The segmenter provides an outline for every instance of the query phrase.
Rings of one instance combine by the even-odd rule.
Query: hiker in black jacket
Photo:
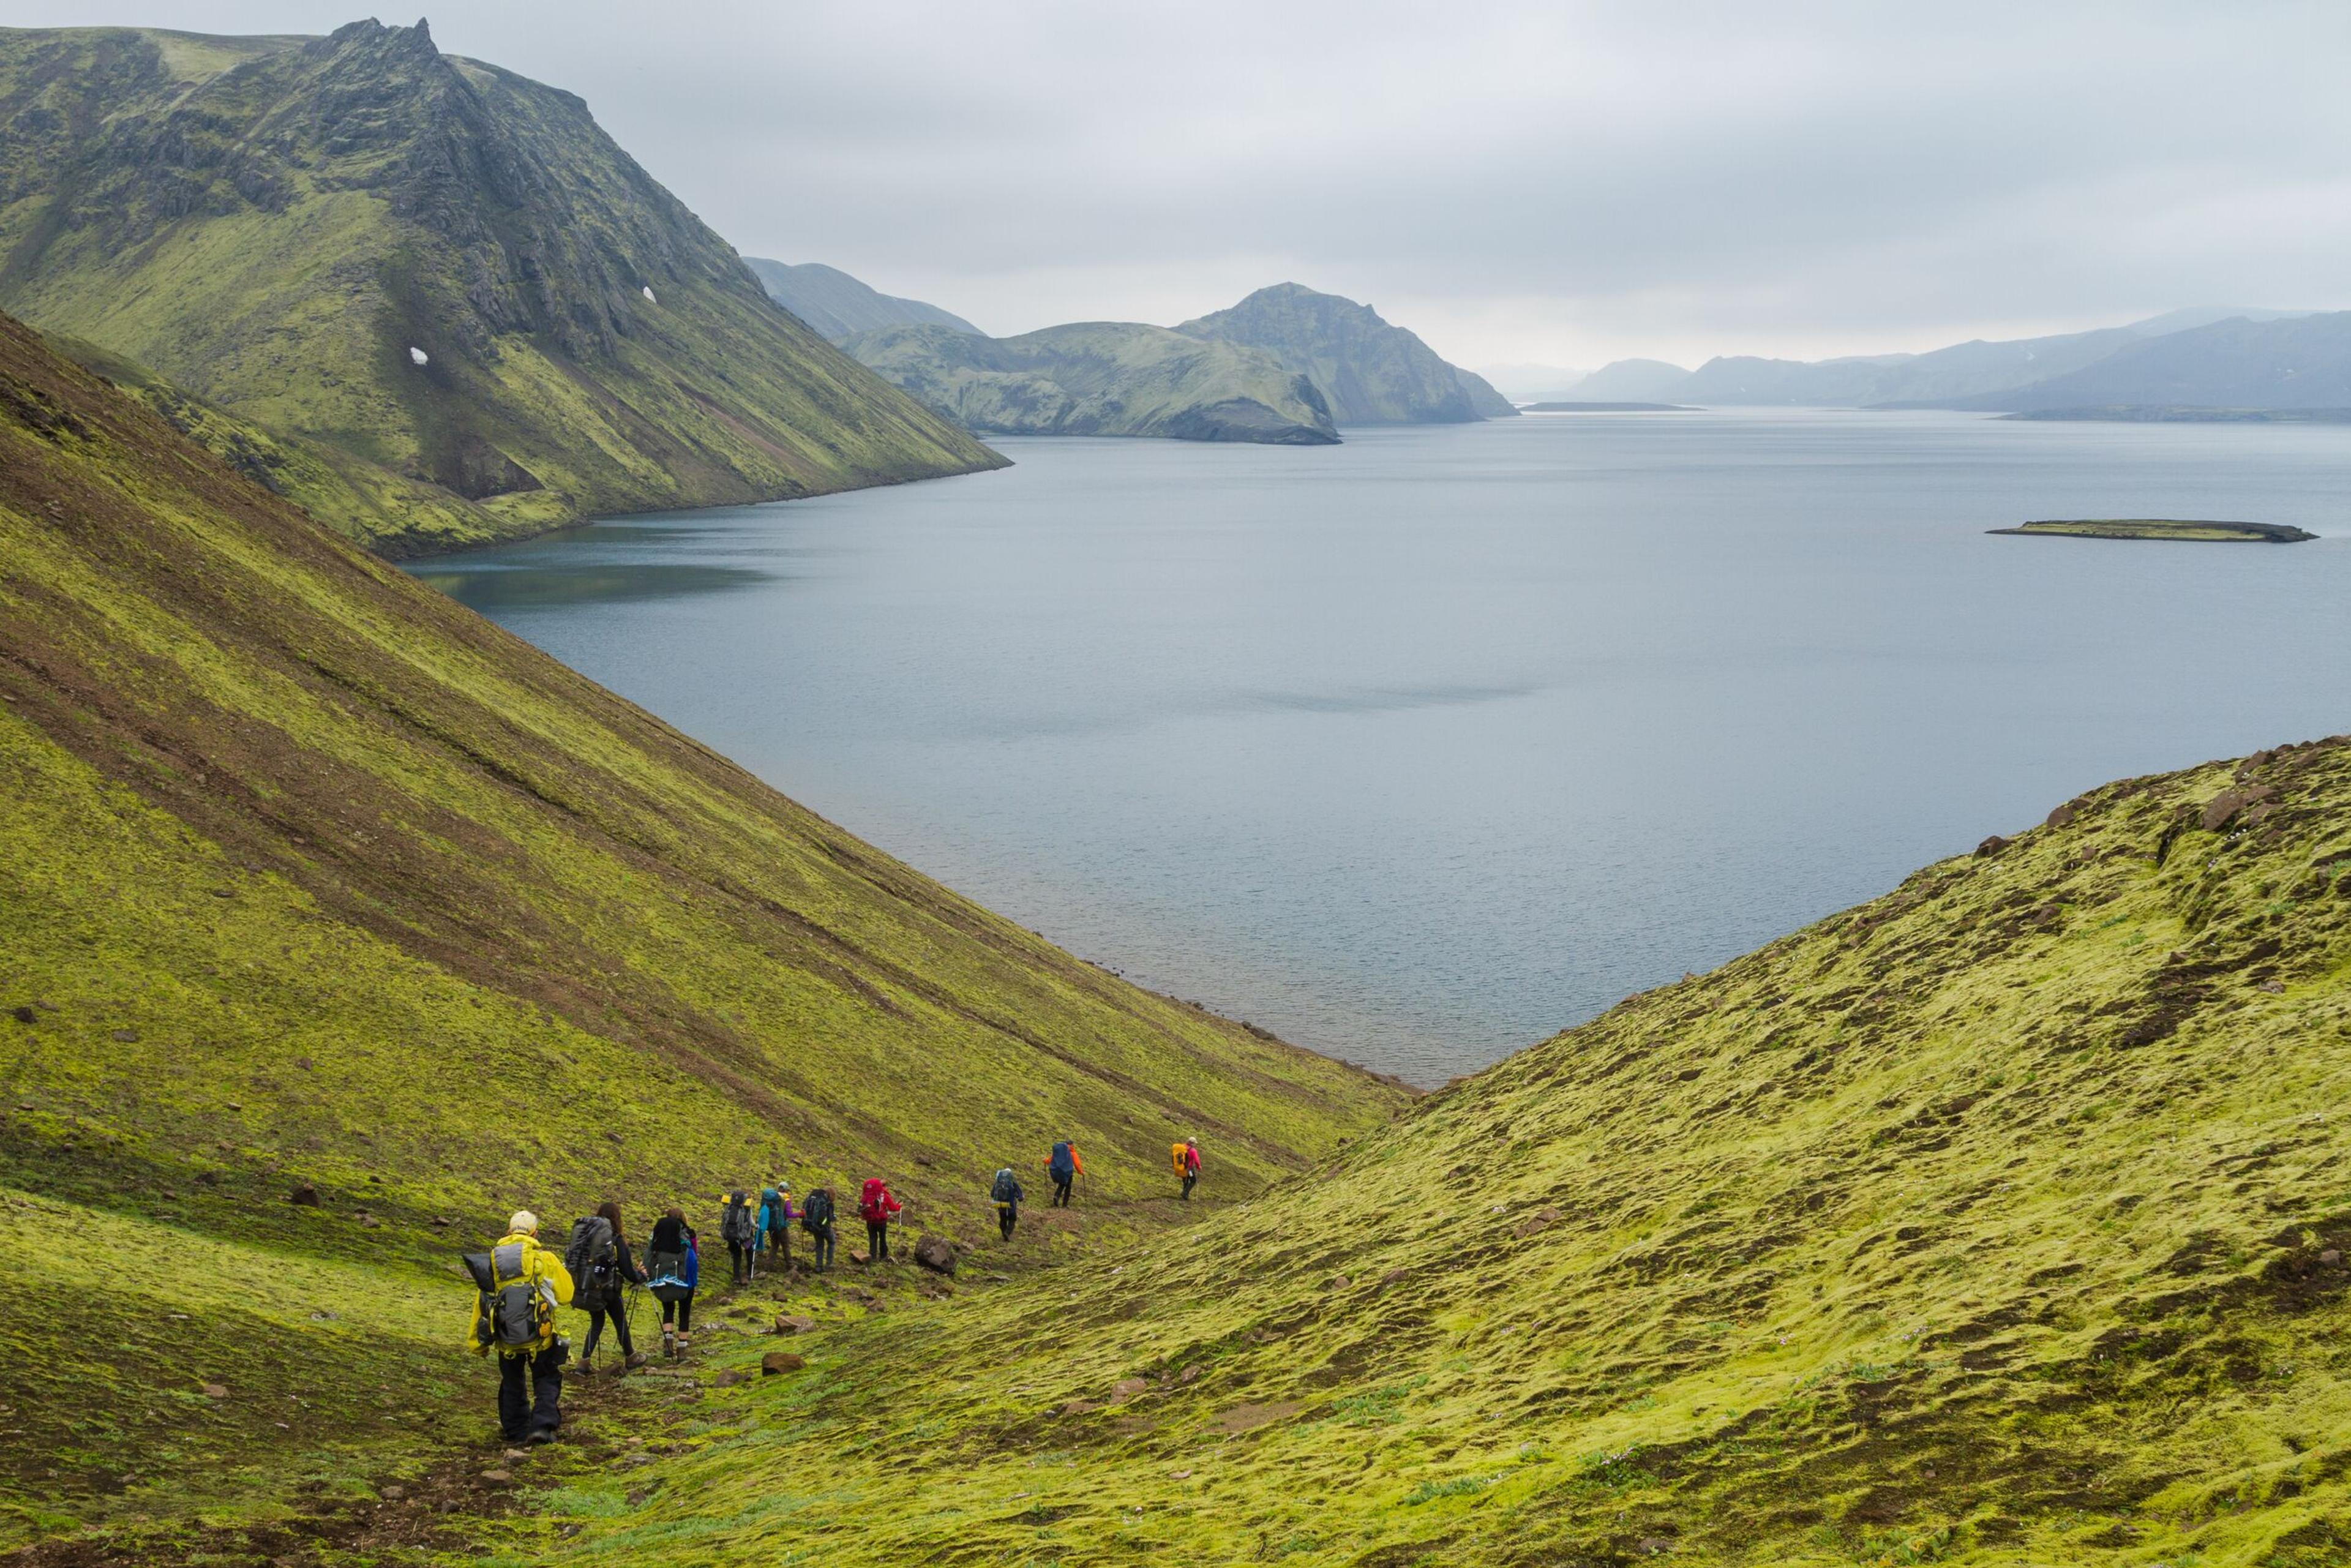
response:
[[[576,1225],[571,1247],[567,1249],[567,1267],[573,1271],[575,1287],[574,1304],[589,1312],[590,1325],[581,1353],[580,1376],[592,1375],[594,1354],[609,1317],[623,1356],[623,1371],[644,1364],[645,1357],[634,1351],[622,1294],[624,1285],[643,1285],[644,1280],[625,1237],[617,1203],[608,1201],[598,1207],[593,1218]],[[601,1220],[606,1228],[599,1229],[594,1220]]]

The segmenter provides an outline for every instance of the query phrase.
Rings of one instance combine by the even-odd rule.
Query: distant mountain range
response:
[[[123,27],[0,31],[0,308],[23,317],[244,470],[381,553],[398,556],[517,536],[598,514],[789,497],[995,466],[1004,460],[860,366],[772,302],[736,253],[604,134],[578,97],[435,48],[428,30],[366,21],[323,37],[215,37]]]
[[[1669,401],[1714,405],[1936,407],[2008,412],[2079,411],[2083,417],[2101,417],[2149,407],[2276,410],[2351,407],[2351,314],[2205,308],[2179,310],[2121,327],[2011,341],[1971,341],[1925,353],[1798,361],[1741,356],[1717,358],[1693,371],[1646,359],[1615,361],[1577,383],[1565,395],[1578,400]]]
[[[898,314],[894,321],[842,338],[845,350],[930,407],[981,433],[1168,436],[1182,439],[1309,444],[1333,442],[1343,425],[1462,423],[1516,415],[1518,409],[1479,376],[1446,362],[1412,332],[1386,322],[1370,307],[1289,282],[1259,290],[1233,307],[1168,329],[1134,323],[1081,322],[1000,340],[985,338],[937,308],[883,296],[826,267],[861,292],[810,300],[821,311],[833,312],[835,298],[852,298],[861,310]]]
[[[935,325],[976,337],[981,329],[958,316],[923,301],[883,294],[844,271],[819,263],[790,264],[758,257],[746,257],[746,263],[765,287],[770,298],[820,334],[837,343],[859,333],[899,325]]]

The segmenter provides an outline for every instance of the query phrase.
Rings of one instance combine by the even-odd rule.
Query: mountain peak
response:
[[[1181,324],[1175,330],[1195,338],[1220,340],[1268,350],[1324,390],[1338,424],[1464,423],[1514,414],[1517,409],[1483,380],[1446,362],[1412,332],[1386,322],[1371,306],[1289,281],[1258,289],[1232,307]]]

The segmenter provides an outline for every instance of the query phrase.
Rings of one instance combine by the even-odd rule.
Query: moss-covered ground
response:
[[[2351,1554],[2350,1166],[2345,1161],[2351,906],[2351,743],[2329,741],[2095,790],[2012,841],[1924,869],[1896,892],[1702,977],[1657,990],[1437,1095],[1322,1172],[1188,1229],[1092,1250],[1082,1263],[879,1322],[843,1323],[810,1337],[810,1369],[735,1390],[730,1429],[629,1479],[571,1483],[562,1561],[582,1563],[1555,1564],[1625,1563],[2314,1564]],[[748,1366],[758,1344],[714,1356]]]
[[[1173,1136],[1206,1136],[1228,1199],[1288,1180],[1407,1101],[1396,1086],[1120,981],[932,883],[435,593],[337,539],[10,321],[0,324],[0,1237],[12,1281],[0,1365],[0,1540],[214,1506],[266,1512],[324,1467],[350,1483],[486,1428],[489,1380],[456,1346],[471,1303],[454,1260],[527,1205],[559,1225],[610,1196],[638,1221],[677,1202],[711,1234],[721,1192],[783,1175],[801,1190],[886,1175],[908,1202],[907,1228],[973,1241],[993,1230],[985,1182],[1000,1164],[1033,1166],[1055,1137],[1080,1140],[1105,1236],[1139,1235],[1165,1222],[1160,1174]],[[1043,1234],[1011,1260],[1041,1263],[1056,1248]]]

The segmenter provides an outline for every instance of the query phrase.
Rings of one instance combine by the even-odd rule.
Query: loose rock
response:
[[[952,1242],[942,1237],[927,1234],[919,1238],[914,1246],[914,1258],[918,1266],[936,1273],[953,1275],[957,1262],[956,1251]]]
[[[1983,839],[1973,852],[1976,858],[1992,858],[2009,847],[2011,841],[1996,834]]]
[[[713,1380],[715,1385],[720,1387],[730,1387],[747,1380],[747,1375],[738,1370],[729,1369],[718,1372]]]
[[[203,1387],[204,1394],[209,1398],[215,1400],[222,1400],[227,1398],[230,1391],[225,1385],[216,1384],[205,1384]]]
[[[805,1358],[796,1354],[775,1351],[764,1356],[761,1363],[762,1375],[773,1375],[799,1371],[806,1367]]]
[[[773,1332],[778,1334],[791,1334],[803,1333],[814,1331],[818,1325],[814,1319],[804,1316],[786,1314],[779,1314],[774,1319]]]
[[[321,1199],[317,1188],[311,1184],[305,1183],[296,1186],[288,1195],[287,1201],[291,1205],[316,1207],[320,1207]]]
[[[1149,1385],[1147,1380],[1140,1377],[1131,1377],[1120,1380],[1113,1385],[1110,1401],[1113,1405],[1123,1405],[1146,1391]]]
[[[2208,832],[2220,831],[2244,809],[2274,800],[2277,792],[2273,786],[2239,786],[2223,791],[2205,806],[2199,819],[2200,826]]]

